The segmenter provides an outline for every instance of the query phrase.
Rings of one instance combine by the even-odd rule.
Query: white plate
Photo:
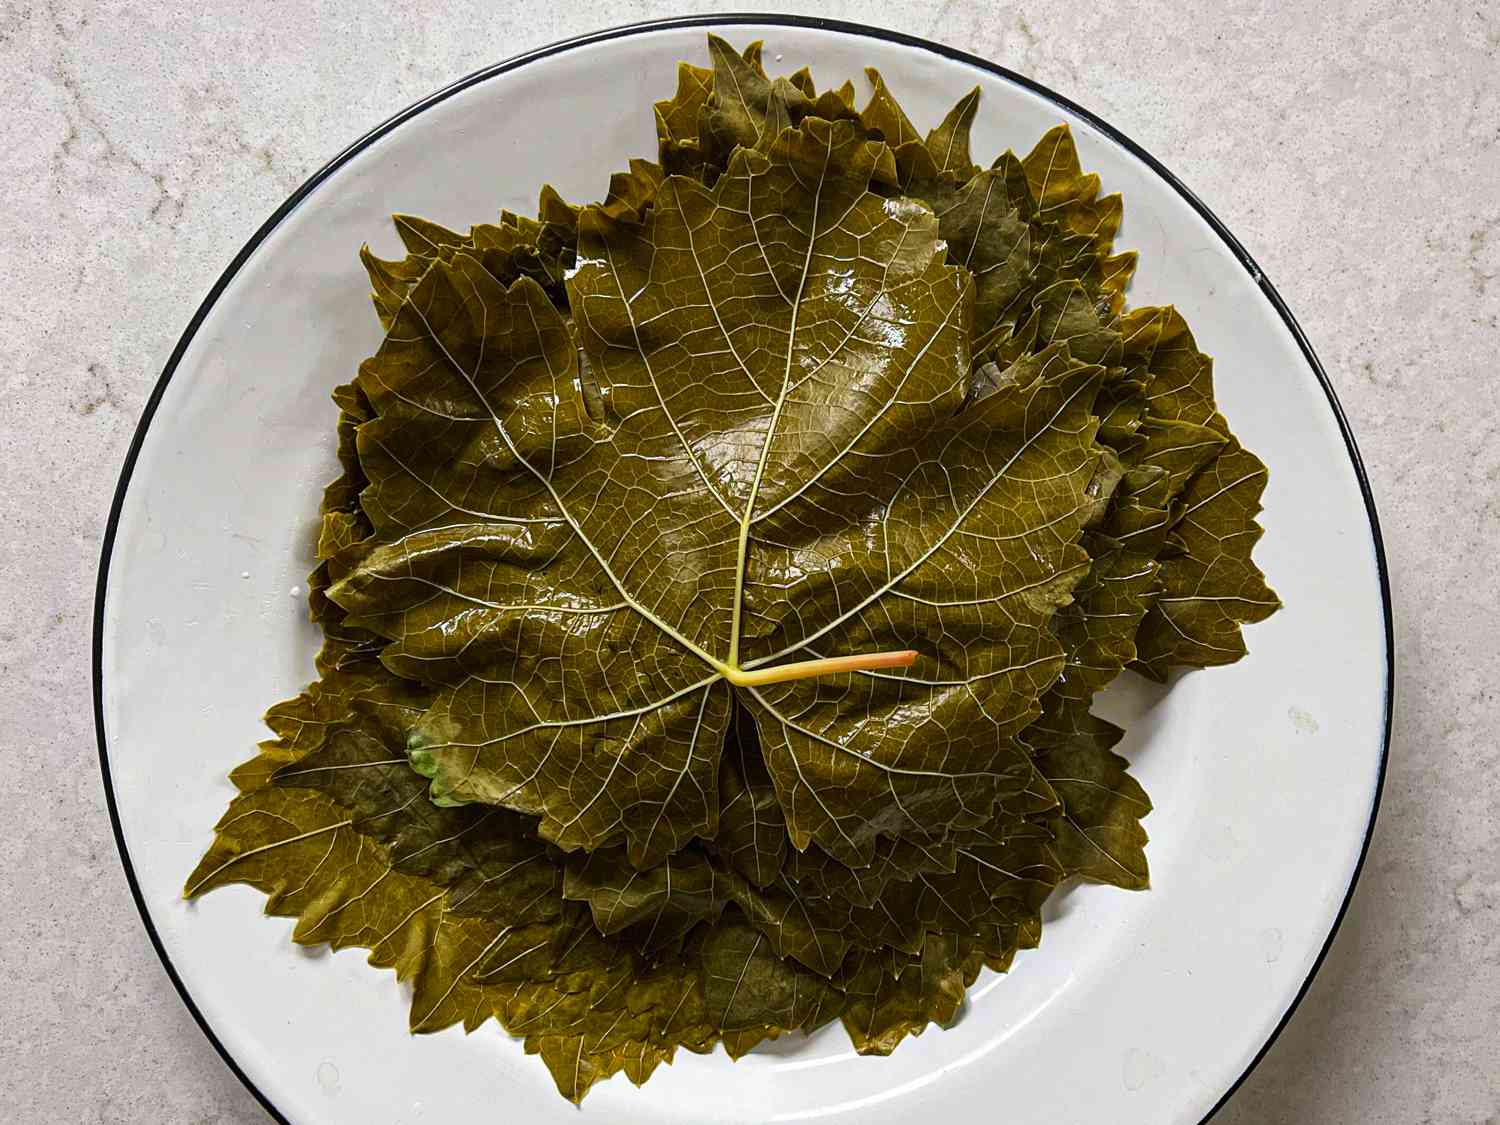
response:
[[[1129,754],[1158,807],[1149,820],[1153,891],[1078,888],[1051,908],[1042,948],[976,986],[959,1024],[905,1043],[888,1059],[855,1057],[838,1027],[730,1062],[685,1054],[638,1091],[617,1077],[589,1094],[581,1119],[614,1122],[906,1121],[915,1112],[943,1121],[1174,1123],[1202,1120],[1255,1062],[1311,978],[1352,889],[1380,790],[1389,719],[1390,623],[1378,529],[1356,452],[1325,377],[1282,303],[1232,237],[1165,169],[1107,125],[1055,95],[983,61],[903,37],[818,21],[722,20],[719,29],[739,44],[760,37],[779,71],[810,63],[823,83],[879,66],[915,121],[934,121],[975,82],[984,91],[975,154],[1026,148],[1058,119],[1071,122],[1084,163],[1127,201],[1122,243],[1142,252],[1132,304],[1176,302],[1216,364],[1219,398],[1238,435],[1271,466],[1259,560],[1287,608],[1249,633],[1250,657],[1233,667],[1186,676],[1165,696],[1133,687],[1111,693],[1106,712],[1127,720]],[[101,566],[94,660],[100,747],[120,845],[144,918],[181,993],[219,1049],[273,1113],[295,1122],[576,1121],[540,1063],[497,1029],[409,1038],[402,987],[354,953],[308,955],[289,944],[290,921],[262,918],[259,893],[232,887],[189,906],[178,893],[232,792],[224,774],[263,736],[260,713],[311,679],[316,638],[299,595],[310,559],[320,485],[334,473],[333,409],[326,396],[379,341],[356,248],[397,251],[387,214],[400,209],[463,228],[507,206],[527,212],[543,179],[571,198],[597,198],[604,170],[655,148],[649,102],[671,92],[677,59],[705,60],[704,19],[612,31],[538,51],[465,79],[374,130],[312,179],[257,234],[210,293],[160,378],[122,474]],[[576,147],[580,121],[593,147]]]

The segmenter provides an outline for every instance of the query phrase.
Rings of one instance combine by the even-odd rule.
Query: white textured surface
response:
[[[1398,620],[1398,719],[1384,810],[1363,882],[1328,963],[1292,1024],[1219,1123],[1488,1122],[1500,1116],[1500,849],[1495,646],[1500,600],[1492,549],[1500,539],[1500,194],[1500,15],[1481,5],[1281,5],[934,6],[913,17],[907,4],[822,2],[816,12],[927,33],[1025,72],[1104,116],[1177,170],[1241,238],[1296,311],[1327,366],[1361,441],[1384,517]],[[94,757],[87,655],[96,550],[118,464],[162,360],[211,282],[258,224],[314,167],[388,113],[481,64],[590,28],[667,13],[665,6],[603,1],[567,14],[550,5],[448,4],[424,17],[407,5],[333,2],[236,15],[225,5],[43,5],[0,0],[0,166],[6,171],[0,246],[10,298],[0,310],[0,529],[0,748],[13,764],[0,788],[0,969],[7,984],[0,1030],[0,1120],[28,1122],[261,1121],[260,1113],[191,1023],[139,928],[113,849]]]

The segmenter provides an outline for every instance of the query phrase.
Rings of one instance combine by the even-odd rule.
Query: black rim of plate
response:
[[[1103,119],[1043,85],[1002,66],[959,49],[897,31],[831,19],[758,13],[674,17],[637,23],[586,34],[545,46],[474,72],[397,113],[346,148],[301,185],[250,238],[209,291],[174,348],[146,404],[127,453],[109,512],[96,586],[92,647],[92,678],[96,734],[108,812],[125,874],[140,917],[170,980],[196,1022],[223,1060],[275,1121],[289,1125],[288,1120],[246,1074],[216,1034],[181,980],[150,916],[125,842],[112,781],[104,721],[103,670],[103,629],[109,568],[122,508],[144,440],[167,387],[203,321],[240,269],[281,221],[338,169],[386,134],[447,98],[496,76],[566,51],[619,38],[670,29],[756,24],[828,31],[876,39],[914,48],[985,70],[1044,98],[1079,118],[1140,160],[1172,188],[1206,222],[1240,262],[1292,334],[1325,395],[1336,420],[1360,489],[1368,518],[1381,595],[1386,654],[1383,726],[1379,770],[1364,839],[1338,913],[1308,974],[1273,1031],[1238,1078],[1201,1120],[1207,1123],[1243,1084],[1288,1024],[1324,962],[1348,910],[1369,850],[1384,787],[1391,741],[1394,682],[1393,616],[1387,562],[1375,504],[1361,455],[1331,383],[1293,314],[1246,250],[1214,213],[1178,178],[1145,149]]]

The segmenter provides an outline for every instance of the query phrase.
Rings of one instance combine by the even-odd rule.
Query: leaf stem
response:
[[[725,677],[731,684],[743,687],[754,687],[841,673],[880,669],[910,667],[919,655],[914,649],[875,653],[816,659],[749,670],[734,668],[726,670]]]

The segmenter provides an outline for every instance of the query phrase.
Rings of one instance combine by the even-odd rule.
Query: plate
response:
[[[260,894],[233,887],[188,905],[179,891],[232,792],[224,775],[263,734],[260,712],[309,681],[317,638],[302,604],[321,484],[335,472],[331,391],[380,340],[356,248],[396,253],[388,215],[399,209],[463,228],[505,206],[527,212],[543,179],[574,199],[601,195],[600,170],[655,150],[648,103],[671,93],[677,59],[704,60],[709,26],[740,43],[761,37],[777,71],[810,64],[822,82],[878,66],[916,121],[935,121],[970,86],[982,87],[975,154],[1026,148],[1059,119],[1072,125],[1084,164],[1127,201],[1120,243],[1142,254],[1131,304],[1176,302],[1215,361],[1219,400],[1238,433],[1271,467],[1258,560],[1286,602],[1284,611],[1247,632],[1252,655],[1233,667],[1186,675],[1166,694],[1124,682],[1100,706],[1130,731],[1125,750],[1158,806],[1149,821],[1153,890],[1138,894],[1085,886],[1051,903],[1043,947],[976,985],[956,1026],[906,1042],[888,1059],[856,1057],[839,1027],[756,1051],[740,1063],[685,1054],[638,1091],[619,1078],[594,1089],[580,1118],[612,1122],[902,1122],[918,1111],[951,1121],[1063,1122],[1192,1123],[1209,1115],[1263,1052],[1311,979],[1350,896],[1378,803],[1389,730],[1391,663],[1389,600],[1375,513],[1353,441],[1325,376],[1283,302],[1233,237],[1173,175],[1115,129],[1061,97],[985,61],[909,37],[824,21],[750,17],[678,20],[608,31],[539,50],[468,77],[400,114],[350,147],[294,194],[237,256],[188,326],[152,395],[124,467],[104,546],[96,611],[95,682],[100,751],[119,845],[144,920],[176,986],[219,1051],[275,1116],[297,1122],[466,1121],[495,1114],[522,1122],[578,1121],[540,1064],[492,1024],[472,1035],[407,1036],[403,987],[356,952],[307,954],[289,943],[290,920],[262,918]],[[586,120],[595,148],[555,143]]]

